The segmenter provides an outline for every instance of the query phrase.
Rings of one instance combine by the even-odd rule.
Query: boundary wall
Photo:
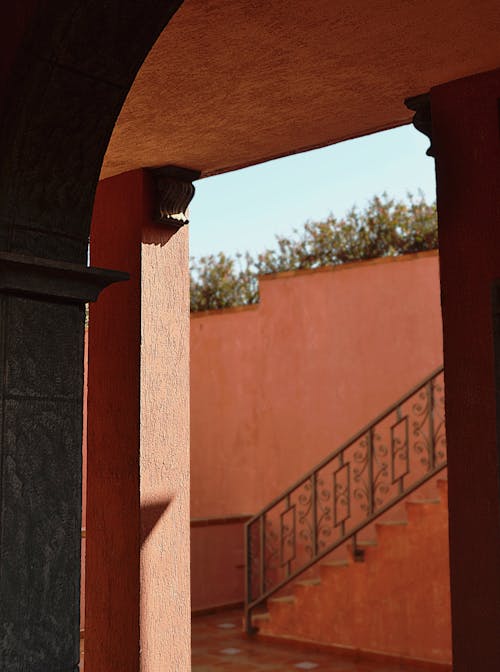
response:
[[[220,518],[253,514],[443,362],[438,252],[430,252],[366,261],[334,267],[264,276],[260,280],[261,303],[254,306],[191,314],[191,519]],[[192,528],[192,610],[243,600],[243,533],[237,548],[237,537],[217,526]],[[223,575],[232,589],[228,599]],[[229,545],[224,553],[224,537]]]

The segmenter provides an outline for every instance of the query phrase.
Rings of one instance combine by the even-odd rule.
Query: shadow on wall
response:
[[[141,507],[141,547],[149,536],[163,515],[167,511],[174,498],[170,498],[158,503],[147,505]]]

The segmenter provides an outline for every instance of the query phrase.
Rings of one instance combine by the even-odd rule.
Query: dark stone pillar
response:
[[[66,672],[77,669],[79,658],[80,532],[81,526],[81,463],[84,302],[95,299],[101,288],[125,275],[13,254],[0,253],[0,393],[1,397],[0,474],[1,507],[0,512],[0,669],[4,672]]]
[[[500,508],[497,400],[500,394],[495,378],[495,345],[494,314],[497,310],[496,293],[500,271],[500,70],[444,84],[431,91],[430,106],[425,113],[425,98],[412,108],[420,107],[419,125],[424,132],[431,131],[436,166],[446,402],[446,427],[448,451],[450,559],[453,646],[453,666],[455,672],[497,672],[500,668]]]

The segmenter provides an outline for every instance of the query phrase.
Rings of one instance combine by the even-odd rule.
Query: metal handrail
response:
[[[349,539],[353,539],[353,553],[355,557],[360,554],[355,535],[446,467],[446,446],[444,416],[444,390],[443,367],[439,367],[412,389],[304,475],[249,520],[245,526],[246,583],[245,616],[247,631],[252,632],[251,615],[253,609]]]

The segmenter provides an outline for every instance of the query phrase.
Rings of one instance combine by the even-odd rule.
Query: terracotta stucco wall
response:
[[[442,363],[442,347],[438,263],[436,252],[348,265],[334,270],[285,274],[261,281],[261,305],[246,311],[193,314],[191,320],[191,458],[192,462],[191,499],[193,517],[253,513],[410,388]]]
[[[433,252],[353,264],[335,269],[282,274],[261,280],[261,304],[244,310],[230,310],[191,315],[191,516],[196,518],[254,513],[443,362],[442,349],[438,255]],[[211,596],[193,586],[193,609],[221,603],[216,557],[211,555],[212,544],[205,541],[203,547],[194,539],[193,532],[192,570],[200,586],[199,566],[203,566],[204,583],[212,586]],[[231,582],[239,571],[235,563],[225,571]],[[244,595],[241,581],[239,599]]]
[[[451,670],[451,631],[449,577],[447,480],[438,479],[433,499],[410,498],[402,508],[404,514],[396,525],[379,520],[372,529],[373,546],[365,548],[365,561],[340,563],[321,562],[316,569],[316,581],[293,582],[289,588],[293,601],[268,600],[267,607],[271,618],[257,618],[255,622],[261,635],[292,638],[329,646],[344,653],[362,652],[362,656],[400,659],[401,666],[381,669],[429,669]],[[410,661],[422,663],[417,667],[405,665]],[[439,666],[428,665],[429,660]]]
[[[195,613],[204,609],[237,604],[243,600],[244,570],[245,560],[243,542],[245,516],[225,519],[191,520],[191,576],[192,610]]]

